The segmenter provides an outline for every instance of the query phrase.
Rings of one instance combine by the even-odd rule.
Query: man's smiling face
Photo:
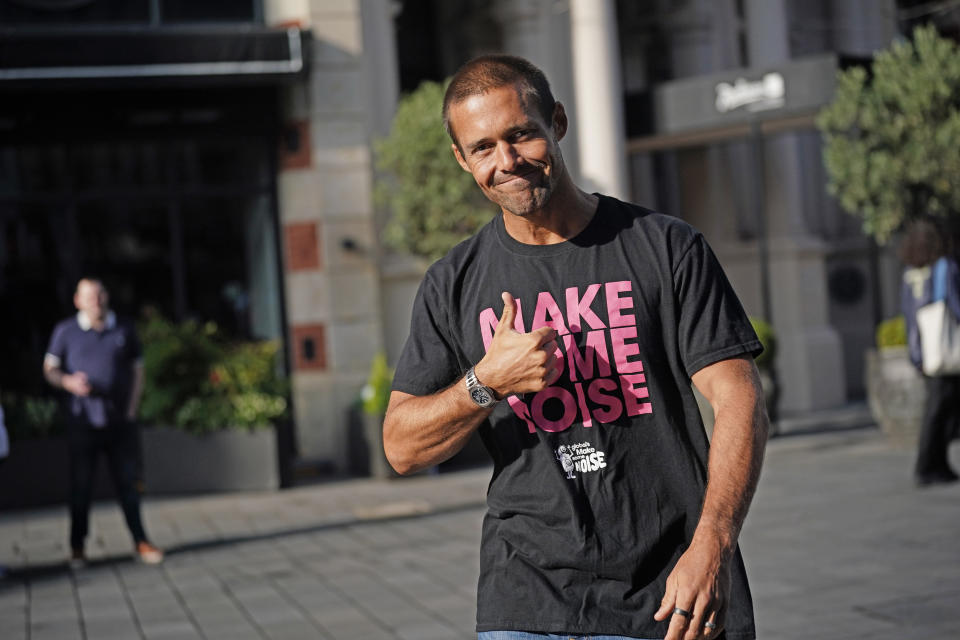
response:
[[[565,170],[558,142],[566,132],[566,119],[562,106],[557,103],[552,122],[545,122],[538,109],[523,98],[515,86],[509,85],[490,90],[483,94],[471,96],[461,102],[451,105],[449,112],[450,126],[458,143],[452,146],[460,166],[471,173],[485,195],[505,211],[520,216],[528,216],[542,208],[550,198]]]

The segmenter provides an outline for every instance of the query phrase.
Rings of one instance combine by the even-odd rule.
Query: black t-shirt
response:
[[[722,269],[702,236],[683,221],[600,195],[599,209],[586,229],[568,242],[543,246],[524,245],[508,235],[501,215],[428,269],[415,301],[411,332],[398,365],[393,389],[415,395],[429,395],[453,383],[483,357],[502,310],[501,291],[509,291],[518,301],[517,330],[528,331],[547,325],[555,327],[565,362],[560,380],[543,391],[501,401],[479,433],[495,462],[482,534],[477,631],[494,630],[663,637],[668,625],[652,619],[665,590],[665,579],[693,536],[705,488],[708,443],[689,378],[706,365],[741,354],[758,354],[762,348]],[[733,584],[726,624],[728,638],[754,638],[752,603],[739,551],[733,565]]]

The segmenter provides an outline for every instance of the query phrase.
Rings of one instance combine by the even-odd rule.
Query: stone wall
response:
[[[321,462],[340,472],[346,469],[348,454],[347,414],[366,378],[371,360],[384,346],[377,243],[372,198],[373,173],[371,143],[393,110],[396,99],[395,53],[379,37],[390,18],[390,3],[355,0],[267,0],[265,16],[270,26],[295,24],[313,33],[308,81],[285,89],[278,183],[279,215],[283,230],[286,307],[293,369],[293,401],[300,459]]]

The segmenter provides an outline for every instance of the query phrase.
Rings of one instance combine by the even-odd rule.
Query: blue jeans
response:
[[[478,640],[643,640],[641,639],[616,635],[592,635],[548,634],[533,633],[520,631],[488,631],[478,633]]]

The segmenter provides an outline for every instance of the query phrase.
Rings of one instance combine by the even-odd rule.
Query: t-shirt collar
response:
[[[89,331],[92,327],[92,322],[87,314],[82,311],[78,311],[76,318],[79,326],[84,331]],[[108,311],[105,320],[105,329],[109,330],[114,328],[116,325],[116,314],[112,311]]]
[[[587,226],[575,237],[562,242],[544,245],[534,245],[522,243],[514,238],[507,232],[503,218],[505,214],[501,212],[493,218],[493,228],[502,246],[512,253],[532,257],[545,257],[557,255],[570,251],[589,243],[601,227],[604,210],[609,206],[607,203],[608,197],[598,193],[594,193],[598,198],[597,209]]]

